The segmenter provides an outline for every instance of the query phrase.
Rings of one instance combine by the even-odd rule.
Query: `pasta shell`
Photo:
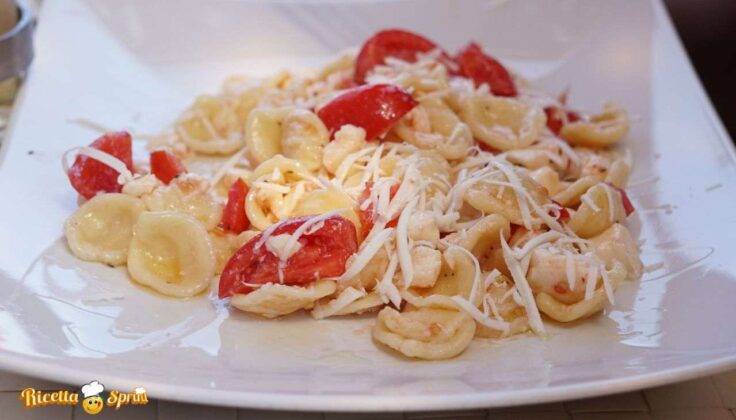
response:
[[[184,143],[195,152],[206,154],[230,154],[243,147],[242,124],[239,120],[235,109],[226,99],[204,95],[197,98],[193,105],[187,110],[176,124],[176,132]]]
[[[127,258],[128,270],[133,280],[149,287],[165,295],[177,297],[189,297],[197,294],[206,289],[215,273],[215,259],[210,239],[203,225],[192,216],[181,212],[143,212],[133,228],[133,236]]]
[[[552,196],[552,199],[561,205],[567,207],[573,207],[579,205],[581,196],[592,187],[600,182],[595,176],[587,176],[577,180],[571,184],[566,186],[561,190]]]
[[[247,294],[237,294],[232,297],[230,304],[240,310],[269,318],[273,318],[289,314],[305,308],[310,308],[320,299],[333,294],[336,289],[336,283],[332,281],[319,281],[306,287],[284,285],[271,283],[266,284]]]
[[[507,219],[512,223],[519,225],[523,225],[524,223],[516,192],[512,189],[507,187],[500,187],[489,182],[481,181],[470,186],[465,193],[464,198],[467,203],[474,208],[486,214],[496,214],[501,215]],[[530,177],[522,173],[518,173],[522,185],[536,203],[540,205],[548,203],[549,199],[545,188],[538,184]],[[496,180],[506,182],[505,176],[499,174]]]
[[[366,134],[365,129],[348,124],[343,126],[335,133],[334,140],[328,143],[324,148],[322,162],[324,166],[331,174],[335,174],[340,165],[347,156],[363,148],[366,144]]]
[[[571,217],[568,226],[579,236],[586,239],[592,237],[601,233],[615,223],[624,220],[626,216],[620,193],[612,189],[611,187],[601,183],[589,189],[581,198],[582,203],[578,209]]]
[[[319,215],[336,210],[341,210],[339,214],[351,221],[357,229],[357,232],[361,232],[361,222],[355,210],[356,206],[355,200],[339,190],[330,188],[331,189],[323,189],[312,191],[307,193],[300,199],[292,213],[293,216]]]
[[[451,234],[445,238],[447,243],[454,244],[466,249],[478,257],[488,250],[498,246],[500,242],[500,234],[508,239],[510,232],[510,225],[508,220],[499,214],[494,214],[489,216],[485,216],[472,226],[465,231]]]
[[[623,138],[629,132],[629,120],[625,110],[613,104],[606,104],[602,113],[593,116],[588,120],[583,120],[571,123],[565,124],[560,131],[560,136],[573,145],[579,146],[596,147],[605,147],[613,145]]]
[[[308,169],[314,171],[318,170],[322,166],[323,150],[329,139],[329,133],[324,124],[317,115],[310,111],[301,109],[297,109],[290,112],[283,121],[283,136],[281,140],[281,146],[283,153],[286,157],[298,160]]]
[[[627,273],[627,278],[632,280],[637,279],[643,274],[643,265],[640,259],[638,247],[636,242],[627,228],[620,223],[616,223],[600,234],[590,239],[596,255],[609,267],[617,263],[622,264]]]
[[[504,151],[526,147],[539,137],[546,123],[545,113],[540,109],[511,98],[494,97],[483,93],[465,96],[461,102],[460,115],[463,121],[468,124],[475,138],[492,148]]]
[[[427,360],[439,360],[451,358],[463,352],[469,345],[473,338],[476,327],[475,321],[466,313],[451,310],[430,308],[421,308],[415,311],[401,313],[390,307],[386,307],[378,313],[377,322],[372,331],[374,339],[409,357]]]
[[[535,298],[539,311],[556,321],[561,322],[570,322],[589,317],[601,311],[607,305],[608,301],[606,291],[601,287],[596,290],[591,298],[587,300],[583,300],[570,304],[566,304],[559,301],[552,296],[544,292],[536,294]],[[625,270],[621,265],[617,264],[607,273],[613,288],[625,277]]]
[[[207,230],[214,229],[220,221],[222,213],[222,204],[213,196],[205,179],[188,175],[176,177],[169,185],[157,188],[150,194],[142,196],[148,210],[156,212],[165,211],[175,211],[182,212],[192,215],[204,225]]]
[[[558,193],[562,188],[558,172],[547,166],[546,166],[530,172],[529,175],[532,179],[547,190],[547,195],[551,196]]]
[[[255,165],[259,165],[276,155],[282,152],[281,141],[283,133],[282,123],[284,119],[289,114],[289,109],[283,108],[259,108],[251,110],[245,125],[245,142],[248,152],[248,157],[251,163]]]
[[[129,195],[116,193],[97,195],[82,205],[65,223],[65,235],[70,248],[75,256],[83,260],[103,263],[117,266],[125,263],[133,233],[133,226],[141,213],[145,211],[145,207],[142,201]]]

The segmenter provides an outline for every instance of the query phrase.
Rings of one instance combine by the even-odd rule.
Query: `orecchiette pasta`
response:
[[[415,311],[401,313],[387,306],[378,315],[376,324],[373,329],[373,335],[374,339],[398,351],[406,356],[428,360],[439,360],[453,357],[463,352],[471,342],[475,332],[475,323],[472,318],[465,313],[451,310],[427,308],[421,308]]]
[[[216,200],[209,189],[207,181],[203,178],[191,176],[180,176],[172,181],[168,186],[162,186],[156,189],[151,193],[142,197],[147,209],[151,211],[178,211],[187,213],[193,216],[203,224],[207,230],[211,230],[219,223],[222,212],[222,204]]]
[[[166,212],[143,212],[133,228],[133,236],[128,253],[127,266],[132,278],[139,283],[148,286],[165,295],[179,297],[188,297],[198,294],[206,288],[215,272],[215,258],[210,240],[204,227],[199,221],[189,214],[180,212],[164,211]]]
[[[283,121],[282,125],[283,136],[281,140],[281,148],[286,157],[298,160],[308,169],[315,171],[321,167],[323,156],[323,150],[329,139],[329,134],[326,128],[320,119],[313,113],[307,110],[295,109],[290,112]]]
[[[233,106],[225,99],[205,95],[198,98],[191,107],[176,124],[176,131],[183,142],[195,152],[207,154],[229,154],[242,147],[243,143],[242,125]]]
[[[639,257],[639,251],[636,243],[629,231],[625,226],[619,223],[615,223],[597,236],[589,238],[597,256],[607,265],[611,266],[615,263],[621,263],[626,270],[628,279],[637,279],[642,275],[643,269],[643,265]]]
[[[578,209],[570,218],[569,227],[578,235],[583,238],[589,238],[602,232],[615,223],[623,220],[626,216],[620,193],[616,191],[608,185],[601,183],[591,188],[581,197],[582,203]]]
[[[606,104],[601,114],[594,115],[588,120],[574,122],[564,125],[561,130],[560,135],[569,142],[574,145],[593,147],[604,147],[613,145],[621,139],[628,133],[629,127],[628,116],[624,110],[612,104]]]
[[[419,106],[398,122],[394,129],[399,138],[421,149],[436,149],[445,159],[459,159],[467,155],[473,143],[473,136],[469,127],[459,119],[452,109],[437,97],[427,97],[421,101]]]
[[[277,155],[258,165],[250,177],[250,189],[246,197],[246,213],[251,224],[259,230],[263,230],[279,220],[290,216],[308,189],[314,187],[314,177],[299,161],[286,158],[281,155]]]
[[[283,121],[289,113],[289,109],[281,108],[274,109],[255,109],[251,111],[245,125],[245,142],[248,152],[248,157],[253,164],[258,165],[264,162],[278,154],[282,153]]]
[[[569,304],[564,303],[559,301],[554,297],[546,293],[541,292],[536,295],[536,302],[540,311],[557,322],[570,322],[585,318],[600,312],[608,302],[606,292],[603,288],[599,288],[594,292],[592,297],[588,299]],[[613,288],[624,278],[625,271],[618,263],[607,273]]]
[[[78,258],[88,261],[94,261],[117,266],[125,263],[132,235],[133,227],[141,213],[145,211],[145,207],[140,199],[123,194],[99,194],[84,204],[65,222],[65,233],[70,249]]]
[[[361,149],[366,145],[365,130],[348,124],[343,126],[335,134],[334,140],[325,146],[323,154],[323,165],[330,173],[335,174],[340,165],[347,156]]]
[[[482,218],[466,230],[460,231],[449,235],[444,239],[449,243],[454,244],[466,249],[478,257],[486,251],[498,245],[500,236],[508,238],[510,230],[510,225],[508,220],[502,216],[497,214],[493,214]]]
[[[576,206],[580,204],[580,197],[592,187],[600,182],[595,176],[587,176],[577,180],[574,182],[568,185],[552,196],[553,199],[562,206],[571,207]]]
[[[315,190],[307,193],[299,200],[291,214],[293,216],[320,215],[332,211],[338,210],[341,215],[353,222],[358,232],[360,232],[361,224],[360,220],[355,210],[356,204],[355,200],[350,197],[346,194],[334,188]]]
[[[467,252],[464,252],[456,246],[447,249],[443,254],[442,264],[440,273],[434,285],[429,289],[418,291],[423,296],[439,295],[450,296],[459,296],[465,298],[469,298],[472,290],[476,272],[472,258]]]
[[[468,124],[475,138],[492,148],[503,151],[521,148],[528,146],[539,136],[545,124],[546,119],[543,111],[535,106],[525,103],[516,99],[496,97],[485,94],[474,94],[466,97],[462,100],[460,106],[462,119]]]
[[[524,225],[522,210],[516,193],[512,187],[497,184],[493,182],[508,183],[502,174],[498,174],[494,178],[488,181],[483,180],[476,183],[469,187],[465,193],[465,201],[474,208],[486,214],[499,214],[503,216],[512,223],[519,225]],[[522,185],[533,200],[539,205],[547,203],[549,199],[544,188],[529,177],[523,174],[518,174]]]
[[[532,179],[547,190],[547,196],[553,196],[561,190],[562,186],[559,175],[556,171],[549,167],[546,166],[530,172],[529,175]]]
[[[259,315],[268,318],[273,318],[289,314],[299,310],[311,308],[318,300],[334,293],[337,285],[332,281],[319,281],[307,287],[291,286],[276,284],[266,284],[247,294],[239,294],[232,297],[231,305],[243,311]]]

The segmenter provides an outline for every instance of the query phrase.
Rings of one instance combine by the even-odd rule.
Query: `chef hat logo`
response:
[[[95,396],[101,394],[104,390],[104,385],[100,383],[96,380],[95,380],[81,387],[82,393],[84,398]]]

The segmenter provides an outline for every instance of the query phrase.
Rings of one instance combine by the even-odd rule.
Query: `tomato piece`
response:
[[[238,178],[231,186],[228,192],[228,197],[227,202],[224,208],[220,225],[224,229],[239,234],[247,229],[250,225],[245,209],[245,201],[248,191],[248,187],[242,179]]]
[[[507,69],[499,62],[490,56],[486,55],[478,44],[471,42],[462,49],[455,58],[458,65],[460,74],[473,80],[476,86],[487,84],[494,95],[501,96],[517,96],[517,90],[513,80]]]
[[[358,249],[355,225],[351,221],[339,215],[335,215],[324,220],[323,226],[312,233],[304,233],[298,240],[302,247],[288,259],[283,270],[283,285],[304,285],[322,278],[338,276],[344,273],[346,262]],[[249,241],[235,253],[227,263],[220,277],[218,297],[222,298],[238,294],[246,294],[254,289],[247,284],[279,283],[279,258],[268,250],[265,244],[255,249],[262,237],[263,232]],[[313,216],[305,216],[288,220],[282,223],[273,231],[272,235],[291,234],[304,223]]]
[[[635,211],[635,208],[629,198],[625,190],[607,182],[606,184],[618,192],[621,196],[622,200],[622,204],[625,210],[625,214],[627,217]]]
[[[547,118],[547,127],[557,136],[565,124],[581,120],[580,114],[574,111],[564,109],[554,106],[550,106],[543,108]]]
[[[386,29],[378,32],[368,39],[363,45],[356,59],[356,65],[354,77],[355,82],[359,84],[365,83],[365,76],[371,69],[378,65],[384,64],[387,57],[394,57],[409,62],[415,62],[418,53],[425,53],[438,48],[434,42],[417,34],[407,31],[399,29]],[[449,57],[443,53],[446,62],[450,62]]]
[[[368,182],[365,189],[361,194],[358,200],[358,207],[357,211],[361,224],[361,238],[366,238],[368,234],[374,226],[375,219],[374,221],[373,203],[369,204],[365,210],[360,210],[360,205],[366,200],[368,200],[371,194],[373,184],[372,182]],[[400,186],[399,184],[393,184],[390,189],[390,199],[394,197]],[[398,216],[386,224],[386,227],[396,227],[398,220]]]
[[[385,84],[361,86],[348,90],[328,103],[316,113],[329,130],[331,136],[344,125],[351,124],[363,128],[366,132],[366,138],[370,140],[384,134],[403,116],[418,104],[409,93],[396,86]]]
[[[181,174],[186,172],[186,169],[179,159],[173,154],[164,150],[158,150],[150,153],[150,164],[152,173],[165,184],[169,184],[172,180]]]
[[[559,212],[556,220],[559,222],[564,222],[568,220],[569,220],[570,216],[569,212],[566,208],[556,201],[554,200],[550,200],[559,207]]]
[[[99,161],[84,155],[78,155],[75,160],[67,175],[73,188],[86,199],[92,198],[99,192],[120,192],[123,188],[117,181],[119,175],[118,171]],[[133,171],[132,154],[132,138],[128,132],[111,132],[103,135],[90,144],[90,147],[103,151],[121,160],[131,172]]]

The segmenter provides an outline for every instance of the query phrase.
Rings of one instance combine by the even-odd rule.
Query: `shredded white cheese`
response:
[[[382,278],[378,284],[377,289],[384,303],[388,303],[389,301],[397,308],[399,309],[402,301],[401,294],[393,282],[394,276],[398,267],[398,256],[396,252],[391,252],[388,266]]]
[[[342,275],[336,279],[338,282],[342,282],[350,280],[360,273],[384,244],[389,240],[394,231],[394,228],[386,228],[371,237],[367,238],[361,245],[359,250],[351,259],[350,265]]]
[[[526,311],[532,330],[538,334],[545,334],[545,329],[530,286],[527,281],[525,273],[523,272],[519,263],[514,257],[513,253],[502,234],[500,235],[504,259],[512,275],[517,291],[520,295],[521,300]]]
[[[470,301],[459,296],[452,296],[451,298],[458,307],[470,315],[477,322],[489,328],[500,331],[508,332],[509,328],[509,324],[504,321],[500,321],[496,319],[492,319],[476,308]]]
[[[349,305],[366,295],[365,291],[356,290],[352,287],[348,287],[339,294],[338,297],[323,305],[318,305],[311,311],[311,315],[316,319],[323,319],[335,315]]]
[[[408,227],[409,221],[417,202],[416,198],[405,207],[400,216],[398,221],[396,233],[396,243],[400,266],[401,268],[404,287],[406,290],[410,287],[413,277],[413,265],[410,254],[410,248],[408,234]]]
[[[90,147],[79,147],[65,151],[62,157],[62,164],[65,173],[68,173],[71,167],[68,160],[69,156],[74,152],[77,152],[77,155],[83,155],[98,161],[117,171],[119,174],[117,182],[122,185],[133,180],[134,176],[124,163],[116,157],[103,151]]]

